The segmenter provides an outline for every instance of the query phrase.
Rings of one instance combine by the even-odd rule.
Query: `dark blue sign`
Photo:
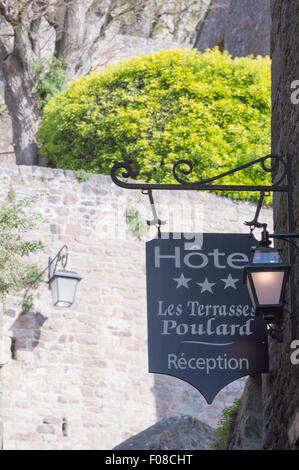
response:
[[[259,373],[268,372],[268,352],[266,328],[262,318],[255,317],[246,288],[242,283],[243,267],[247,262],[250,248],[258,245],[258,241],[246,234],[177,234],[169,233],[146,243],[147,277],[148,337],[149,372],[167,374],[184,380],[195,387],[205,398],[210,405],[218,392],[225,386],[241,377]]]

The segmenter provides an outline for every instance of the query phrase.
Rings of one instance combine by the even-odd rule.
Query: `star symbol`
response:
[[[201,293],[205,292],[206,291],[211,292],[209,293],[213,293],[212,289],[212,286],[216,285],[215,284],[215,283],[210,283],[206,277],[203,283],[197,283],[200,287],[201,285]]]
[[[189,279],[190,278],[185,278],[183,273],[180,274],[182,275],[178,278],[173,278],[177,283],[177,288],[181,287],[182,286],[187,287],[185,288],[189,288],[188,283],[190,280],[191,282],[191,278]]]
[[[225,279],[221,279],[221,281],[225,283],[224,289],[225,289],[229,287],[233,287],[231,288],[237,289],[236,285],[235,284],[240,280],[238,279],[233,279],[230,273],[229,276]]]

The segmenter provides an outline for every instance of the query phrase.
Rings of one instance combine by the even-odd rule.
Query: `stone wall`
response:
[[[292,0],[288,2],[272,1],[272,30],[271,43],[272,65],[272,153],[280,155],[290,154],[292,158],[292,164],[295,232],[299,232],[299,104],[296,104],[292,98],[292,82],[299,79],[299,58],[298,54],[299,46],[299,4],[297,0]],[[290,360],[291,324],[288,318],[285,325],[283,345],[272,342],[270,351],[271,363],[271,373],[264,377],[263,389],[264,399],[264,446],[268,449],[298,449],[299,443],[299,396],[298,392],[299,378],[299,365],[292,365]],[[274,201],[275,230],[281,233],[288,230],[286,204],[286,196],[276,194]],[[297,327],[294,332],[295,338],[299,339],[299,330],[298,326],[299,314],[299,285],[298,255],[297,251],[296,264],[296,296],[297,302],[295,312]],[[287,253],[287,245],[280,244],[285,248]]]
[[[270,37],[271,25],[270,0],[212,0],[204,22],[200,24],[197,37],[195,44],[196,48],[203,52],[208,48],[219,46],[221,50],[227,50],[233,57],[238,56],[238,57],[247,56],[251,54],[264,56],[270,54]]]
[[[150,54],[157,51],[187,47],[191,47],[187,44],[168,40],[146,38],[132,35],[116,34],[111,38],[104,39],[99,43],[96,54],[94,55],[92,63],[92,70],[98,70],[115,63],[145,54]]]
[[[4,449],[110,449],[162,419],[182,415],[188,415],[215,427],[222,409],[240,396],[245,379],[230,384],[219,393],[213,405],[208,406],[199,393],[191,386],[173,377],[147,373],[145,262],[144,241],[126,232],[125,212],[126,206],[148,207],[148,200],[137,191],[129,191],[114,186],[109,176],[91,175],[87,182],[78,181],[71,171],[0,164],[0,200],[4,201],[11,186],[16,192],[18,198],[42,189],[49,192],[34,206],[44,217],[28,237],[42,240],[45,245],[44,252],[34,259],[41,268],[47,266],[48,256],[55,255],[64,243],[68,244],[70,257],[68,268],[79,272],[83,279],[79,285],[75,304],[69,310],[52,307],[50,292],[43,283],[34,294],[35,306],[32,312],[20,317],[20,297],[8,298],[6,315],[1,315],[1,362],[6,364],[0,369],[2,393],[1,420],[4,424]],[[255,212],[255,204],[234,201],[207,193],[158,191],[155,195],[159,216],[168,222],[166,231],[248,232],[242,221],[252,219]],[[264,208],[261,218],[268,222],[271,230],[272,210]],[[151,227],[147,240],[155,237],[155,229]]]

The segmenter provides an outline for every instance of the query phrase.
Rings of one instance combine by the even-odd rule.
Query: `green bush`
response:
[[[263,156],[270,152],[270,59],[258,57],[233,58],[227,53],[221,53],[218,49],[210,50],[202,54],[195,50],[181,49],[164,51],[126,61],[78,79],[67,89],[48,102],[44,110],[44,117],[39,133],[42,154],[56,166],[69,169],[108,174],[113,163],[121,161],[131,163],[134,170],[134,177],[147,182],[173,182],[172,165],[179,159],[189,159],[193,164],[193,180],[209,177]],[[225,178],[217,183],[254,184],[269,183],[270,177],[258,165]],[[256,200],[257,194],[250,194],[248,198]],[[243,193],[230,196],[245,198]]]
[[[33,241],[28,239],[28,233],[35,225],[35,224],[42,216],[38,213],[28,213],[32,204],[37,202],[44,192],[39,192],[32,196],[21,199],[16,199],[14,189],[11,187],[9,191],[7,200],[4,204],[0,206],[0,301],[4,301],[7,296],[38,285],[39,281],[38,277],[40,273],[39,269],[28,261],[29,256],[39,252],[43,247],[41,240]]]
[[[221,418],[217,424],[217,428],[215,433],[215,437],[211,445],[212,450],[227,450],[232,436],[233,426],[238,413],[240,409],[241,403],[240,399],[235,399],[232,405],[223,409]]]

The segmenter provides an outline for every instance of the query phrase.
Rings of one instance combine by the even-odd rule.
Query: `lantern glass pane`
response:
[[[256,295],[258,300],[258,304],[263,305],[267,304],[272,305],[279,304],[280,302],[281,295],[284,277],[284,271],[265,271],[261,272],[251,272],[253,282],[255,287]]]
[[[253,264],[261,264],[282,263],[281,256],[280,258],[280,253],[277,251],[256,250],[255,250],[252,261]]]
[[[256,306],[256,304],[253,296],[251,287],[249,279],[249,278],[247,275],[246,282],[247,288],[251,301],[253,307],[255,308]]]
[[[69,306],[73,304],[75,296],[78,280],[76,279],[60,277],[61,278],[58,278],[59,287],[58,292],[59,290],[59,296],[58,303],[59,301],[59,306]]]

